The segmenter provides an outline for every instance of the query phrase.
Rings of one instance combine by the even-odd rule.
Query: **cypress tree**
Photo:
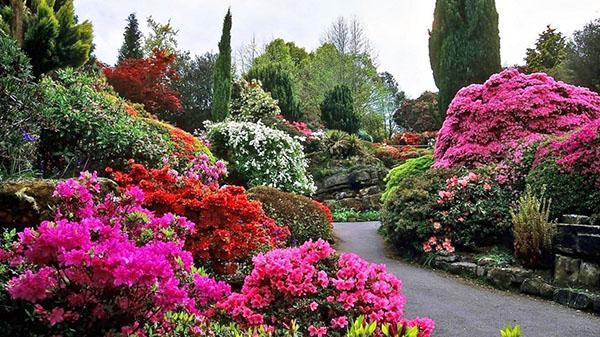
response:
[[[498,24],[498,15],[494,0],[437,0],[434,15],[434,20],[429,39],[429,47],[430,61],[435,82],[439,90],[438,103],[439,114],[444,117],[448,106],[459,89],[470,84],[483,82],[501,69],[500,58],[500,42]]]
[[[302,116],[299,104],[294,96],[291,79],[289,75],[282,67],[270,64],[260,67],[252,67],[244,77],[248,80],[255,79],[261,81],[262,87],[266,92],[270,92],[271,96],[278,101],[278,105],[284,118],[291,121],[298,121],[302,119]]]
[[[351,134],[358,132],[360,125],[360,118],[355,112],[353,106],[352,91],[345,85],[337,85],[333,90],[326,94],[325,98],[321,105],[321,118],[327,128],[341,130]]]
[[[231,54],[231,47],[230,43],[231,37],[231,33],[232,19],[230,10],[229,9],[224,19],[222,35],[219,44],[219,54],[216,61],[213,79],[213,95],[211,111],[212,121],[222,121],[229,115],[231,95],[232,83]]]
[[[128,16],[127,21],[127,25],[123,33],[124,41],[119,51],[118,60],[119,63],[126,59],[141,59],[144,55],[142,47],[142,40],[143,36],[139,28],[139,24],[135,13],[133,13]]]

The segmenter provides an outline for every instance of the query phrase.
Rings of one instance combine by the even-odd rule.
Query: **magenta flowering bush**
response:
[[[483,84],[475,84],[461,89],[455,97],[449,108],[446,119],[438,135],[434,156],[436,167],[451,167],[462,166],[473,167],[484,164],[497,163],[504,159],[513,147],[524,144],[528,144],[541,139],[546,135],[554,135],[570,131],[600,117],[600,96],[592,91],[560,82],[542,73],[528,75],[520,73],[515,69],[508,69],[491,77]]]
[[[370,264],[354,254],[345,253],[337,255],[329,243],[320,240],[315,242],[309,241],[298,247],[274,250],[265,254],[257,255],[253,260],[254,268],[245,281],[241,291],[232,294],[217,305],[238,323],[248,326],[266,325],[275,328],[289,326],[292,320],[296,320],[309,336],[342,336],[349,322],[362,314],[370,321],[390,323],[400,323],[412,326],[419,326],[419,337],[430,336],[434,325],[433,321],[429,319],[406,320],[403,316],[405,297],[401,294],[402,282],[391,274],[387,273],[384,265]]]
[[[95,174],[83,173],[79,179],[71,179],[58,183],[55,193],[60,202],[54,220],[42,222],[37,228],[26,228],[12,245],[0,252],[2,266],[9,267],[0,269],[15,274],[2,286],[12,300],[7,306],[14,305],[15,311],[8,313],[22,325],[27,321],[26,332],[33,335],[38,329],[45,335],[58,334],[100,336],[126,335],[136,333],[142,337],[145,324],[160,322],[162,331],[169,331],[170,325],[162,320],[168,311],[184,311],[199,317],[212,314],[211,304],[229,294],[230,290],[228,285],[194,273],[192,255],[183,249],[184,239],[187,234],[194,231],[194,224],[186,219],[172,214],[157,215],[140,206],[144,199],[142,191],[136,187],[130,188],[122,195],[107,194],[103,199],[98,195],[99,187]],[[26,315],[20,308],[30,313],[31,319]]]

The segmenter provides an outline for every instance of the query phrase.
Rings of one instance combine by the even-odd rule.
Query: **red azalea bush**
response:
[[[421,145],[423,146],[428,145],[435,140],[437,133],[436,131],[425,131],[420,133],[414,132],[405,132],[395,133],[387,142],[388,144],[393,145]]]
[[[233,274],[241,264],[249,260],[257,250],[273,248],[282,245],[289,235],[288,229],[277,225],[274,220],[265,215],[260,202],[249,200],[242,187],[230,186],[219,188],[213,177],[206,185],[207,172],[213,172],[219,169],[208,167],[199,167],[194,174],[189,172],[181,174],[167,166],[160,169],[149,169],[140,164],[133,164],[130,172],[112,172],[113,177],[123,189],[138,185],[145,194],[144,206],[160,214],[171,212],[184,216],[196,223],[195,233],[187,238],[185,247],[192,252],[193,256],[217,273]]]
[[[170,82],[177,79],[177,73],[173,67],[176,57],[175,53],[167,53],[158,49],[153,51],[153,54],[149,57],[141,59],[128,59],[121,62],[114,67],[104,66],[103,71],[110,85],[123,97],[133,102],[144,104],[145,109],[150,112],[156,114],[167,112],[178,112],[182,107],[178,93],[170,87]]]
[[[426,337],[431,335],[434,325],[433,321],[427,318],[411,320],[403,318],[403,310],[405,299],[401,292],[402,284],[395,276],[386,272],[384,265],[370,264],[354,254],[346,253],[337,255],[327,242],[320,240],[315,242],[309,241],[299,247],[274,250],[265,254],[259,254],[253,260],[254,268],[245,281],[241,292],[232,294],[217,305],[238,322],[246,326],[266,325],[276,327],[289,326],[292,320],[298,322],[304,334],[312,336],[344,336],[348,322],[363,314],[368,320],[386,323],[396,323],[419,327],[419,337]]]
[[[434,157],[436,167],[475,166],[499,162],[505,158],[512,148],[523,143],[527,144],[541,139],[546,135],[555,135],[572,130],[600,117],[600,96],[587,89],[566,84],[541,73],[528,75],[520,73],[515,69],[508,69],[491,77],[483,84],[475,84],[460,90],[450,105],[446,118],[437,138]]]
[[[192,273],[192,255],[183,249],[185,235],[194,232],[194,224],[184,218],[169,213],[157,215],[141,206],[144,199],[143,191],[136,187],[128,188],[123,195],[110,194],[102,198],[95,174],[83,173],[79,179],[71,179],[58,183],[54,194],[60,201],[54,220],[42,222],[37,228],[27,228],[18,235],[18,240],[4,250],[0,250],[1,278],[9,278],[5,288],[13,302],[2,304],[2,314],[9,322],[3,325],[4,333],[18,335],[64,335],[109,336],[138,333],[142,336],[144,326],[149,323],[160,324],[163,333],[173,328],[164,319],[167,311],[183,311],[200,316],[209,313],[211,304],[229,294],[229,285]]]

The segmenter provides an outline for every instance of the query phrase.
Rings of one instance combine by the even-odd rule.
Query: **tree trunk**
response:
[[[23,5],[24,5],[22,0],[11,0],[12,14],[13,12],[12,21],[12,25],[11,29],[14,37],[21,47],[23,43],[23,23],[22,19],[23,11]]]

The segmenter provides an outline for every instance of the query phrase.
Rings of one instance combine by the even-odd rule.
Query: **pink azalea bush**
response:
[[[387,273],[384,265],[370,264],[354,254],[344,253],[338,256],[327,242],[320,240],[315,242],[309,241],[298,247],[274,250],[265,254],[259,254],[253,260],[254,268],[245,281],[241,291],[232,294],[217,305],[239,323],[249,327],[261,325],[266,325],[273,328],[289,326],[291,320],[296,320],[309,336],[341,336],[345,330],[349,321],[363,314],[368,320],[384,323],[397,323],[419,327],[419,337],[430,336],[434,325],[431,319],[406,320],[403,316],[405,297],[401,294],[402,282],[391,274]]]
[[[229,286],[193,272],[192,254],[183,249],[185,235],[194,231],[195,225],[186,219],[169,213],[159,216],[140,206],[144,198],[141,189],[134,186],[121,195],[108,194],[103,199],[98,195],[100,188],[95,174],[83,173],[79,179],[70,179],[57,184],[55,195],[60,201],[54,220],[42,222],[37,228],[27,228],[18,235],[18,240],[9,247],[0,251],[1,262],[16,274],[7,281],[5,288],[15,304],[26,304],[34,309],[28,330],[41,325],[45,335],[60,334],[66,330],[85,335],[88,330],[99,336],[113,336],[120,333],[127,335],[135,333],[142,337],[145,324],[161,322],[161,331],[169,331],[170,327],[163,319],[168,311],[184,311],[199,317],[212,313],[211,304],[230,294]]]
[[[475,166],[499,162],[504,159],[512,148],[521,144],[529,144],[541,139],[546,135],[555,135],[570,131],[600,117],[600,96],[590,90],[556,81],[545,74],[539,73],[529,75],[520,73],[515,69],[508,69],[490,77],[484,84],[474,84],[460,90],[450,105],[446,119],[438,135],[434,155],[435,167]]]

